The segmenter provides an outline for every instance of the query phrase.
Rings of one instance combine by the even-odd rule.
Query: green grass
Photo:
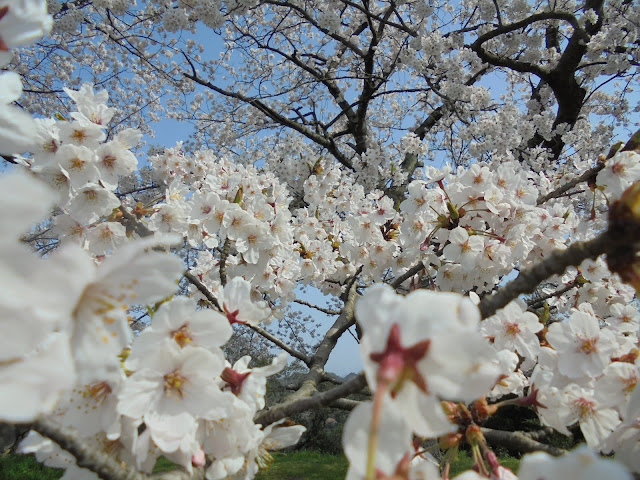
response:
[[[326,480],[341,479],[345,477],[348,466],[348,462],[344,456],[337,456],[311,451],[299,451],[288,453],[279,453],[277,452],[273,454],[274,460],[268,469],[263,470],[256,476],[256,480]]]
[[[64,469],[55,469],[44,466],[35,460],[34,455],[6,455],[0,457],[0,480],[57,480],[64,474]]]
[[[342,455],[333,455],[312,451],[298,451],[287,453],[273,452],[273,461],[268,468],[260,471],[255,480],[332,480],[341,479],[346,476],[348,465],[346,458]],[[63,470],[44,467],[36,461],[33,455],[8,455],[0,457],[0,480],[57,480],[62,476]],[[458,454],[458,459],[451,465],[451,478],[472,466],[472,460],[466,452],[462,451]],[[516,472],[519,462],[516,458],[505,456],[500,458],[500,463]],[[167,471],[173,469],[173,464],[164,458],[160,458],[153,472]]]

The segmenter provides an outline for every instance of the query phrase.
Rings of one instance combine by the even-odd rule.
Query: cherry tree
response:
[[[638,72],[640,10],[632,1],[531,3],[519,1],[433,2],[223,2],[206,0],[167,2],[10,0],[0,4],[1,83],[0,152],[12,171],[0,178],[3,203],[2,317],[0,420],[32,429],[19,448],[48,465],[66,468],[65,478],[250,479],[270,460],[268,451],[295,444],[304,430],[286,417],[326,405],[352,410],[342,437],[351,479],[450,479],[449,464],[464,443],[470,447],[475,467],[456,478],[516,478],[498,461],[493,447],[506,444],[525,453],[519,478],[627,478],[638,472],[638,327],[640,208],[640,139],[632,105]],[[350,332],[357,338],[365,370],[346,382],[324,370],[339,339]],[[307,366],[302,382],[285,400],[265,410],[266,379],[284,369],[290,355]],[[165,117],[194,125],[193,134],[182,143],[142,151],[139,144],[153,122]],[[527,433],[486,428],[486,421],[507,404],[531,408],[539,418],[541,430]],[[279,353],[259,368],[233,350],[254,337]],[[587,445],[569,453],[544,443],[549,430],[569,434],[578,427]],[[298,303],[334,317],[326,332],[295,310]],[[333,299],[329,307],[310,304],[298,287],[314,287]],[[180,467],[168,474],[150,474],[161,455]],[[422,446],[433,439],[447,453],[439,463]],[[369,386],[372,400],[357,402],[347,396]],[[616,451],[616,463],[598,456]],[[311,343],[297,334],[309,330]]]

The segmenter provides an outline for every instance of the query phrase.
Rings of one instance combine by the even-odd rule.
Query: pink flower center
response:
[[[598,352],[597,346],[598,338],[594,337],[595,338],[579,338],[578,341],[577,350],[588,355],[594,353]]]
[[[574,401],[574,408],[576,409],[580,419],[584,419],[589,417],[593,415],[595,410],[595,402],[588,400],[583,397],[581,397]]]
[[[239,312],[239,308],[233,311],[229,311],[226,305],[223,305],[224,310],[228,320],[231,325],[235,323],[244,324],[246,324],[246,322],[237,318]]]
[[[396,323],[391,328],[384,351],[370,354],[370,359],[375,362],[380,364],[378,369],[377,378],[379,382],[387,384],[391,386],[391,396],[395,396],[406,380],[414,382],[423,392],[429,393],[425,380],[417,365],[418,361],[425,357],[429,349],[431,340],[430,339],[419,342],[412,346],[407,348],[403,347],[400,341],[400,326]]]
[[[505,334],[513,337],[517,335],[517,334],[521,332],[521,330],[518,324],[516,323],[507,323],[505,326]]]
[[[221,375],[222,380],[225,381],[230,388],[233,394],[237,396],[242,390],[243,383],[250,374],[250,371],[242,373],[236,371],[229,367],[226,367]]]

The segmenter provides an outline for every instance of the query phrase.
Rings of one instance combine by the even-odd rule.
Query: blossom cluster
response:
[[[195,298],[179,297],[166,301],[177,290],[175,281],[185,268],[179,257],[149,250],[158,244],[154,239],[131,241],[97,264],[87,252],[73,243],[63,246],[46,259],[39,259],[17,242],[18,236],[50,209],[56,195],[30,177],[14,175],[1,179],[3,196],[8,208],[5,220],[13,227],[2,234],[6,252],[12,254],[2,263],[3,271],[14,273],[13,286],[7,282],[7,291],[14,292],[11,302],[3,302],[5,337],[3,348],[5,358],[0,372],[4,380],[0,418],[5,421],[28,422],[43,414],[52,414],[59,426],[73,426],[95,449],[112,454],[144,471],[150,472],[161,454],[191,471],[193,465],[204,465],[205,456],[215,459],[207,467],[207,478],[252,478],[267,454],[267,449],[281,448],[297,442],[305,427],[270,425],[263,429],[252,420],[264,405],[266,378],[285,368],[288,354],[278,356],[269,366],[249,368],[250,357],[244,357],[231,366],[220,349],[232,335],[231,322],[252,322],[264,315],[260,305],[253,305],[248,296],[249,284],[238,276],[216,294],[227,315],[211,310],[198,310]],[[63,453],[56,445],[32,432],[20,447],[23,452],[35,452],[43,463],[76,472],[79,468],[68,453]],[[151,326],[134,339],[129,325],[133,319],[128,313],[133,305],[158,305]],[[17,201],[24,193],[35,201],[29,204]]]
[[[407,271],[409,261],[421,260],[425,269],[406,283],[423,282],[439,291],[489,291],[517,265],[523,268],[566,246],[571,238],[588,238],[590,233],[580,227],[579,215],[564,204],[539,205],[538,198],[551,187],[542,174],[530,175],[513,162],[505,161],[494,170],[481,163],[456,170],[428,170],[424,179],[411,182],[405,201],[397,205],[379,189],[369,192],[339,168],[319,162],[304,182],[303,207],[291,209],[292,196],[272,173],[235,164],[206,150],[191,156],[175,148],[150,158],[151,174],[165,194],[145,206],[117,197],[120,181],[138,167],[131,149],[139,139],[137,131],[123,130],[108,141],[105,130],[113,113],[105,94],[86,85],[79,91],[68,91],[79,109],[67,119],[37,120],[39,148],[20,160],[26,169],[57,190],[46,195],[38,215],[26,215],[11,240],[55,205],[53,228],[60,236],[61,248],[44,261],[56,277],[73,266],[72,297],[66,296],[66,317],[43,330],[44,338],[30,339],[29,348],[41,354],[61,335],[60,364],[68,364],[67,376],[53,386],[42,377],[44,402],[16,421],[53,411],[62,424],[78,426],[81,434],[97,444],[119,440],[120,458],[148,471],[161,454],[190,470],[200,454],[209,459],[208,478],[249,478],[255,473],[266,445],[294,443],[301,433],[300,427],[257,427],[251,419],[264,405],[265,377],[285,367],[282,357],[264,369],[248,369],[248,358],[227,366],[221,348],[231,336],[230,323],[254,325],[280,314],[298,282],[313,283],[334,294],[360,264],[364,281]],[[551,282],[570,286],[548,303],[568,319],[547,326],[522,303],[515,302],[481,323],[474,303],[456,294],[417,291],[402,299],[385,287],[370,287],[356,309],[364,329],[361,349],[370,386],[383,385],[380,405],[364,404],[353,413],[355,419],[402,409],[404,418],[393,427],[405,440],[379,445],[381,468],[389,475],[402,464],[413,434],[426,438],[453,434],[456,428],[441,401],[499,400],[506,395],[537,391],[540,421],[562,432],[578,421],[589,445],[598,450],[629,449],[623,438],[611,440],[608,435],[630,420],[626,413],[637,376],[636,353],[638,314],[628,305],[634,290],[609,273],[602,260],[588,261]],[[150,326],[134,340],[129,325],[135,305],[152,305],[172,295],[183,262],[148,248],[174,242],[199,251],[189,269],[216,298],[218,310],[197,311],[197,301],[212,306],[203,292],[192,287],[191,298],[176,298],[158,306]],[[597,180],[603,193],[596,208],[622,194],[622,187],[635,181],[638,154],[623,152],[609,159]],[[68,468],[78,468],[44,439],[32,434],[23,451],[34,451],[49,464],[62,457]],[[344,444],[355,475],[367,476],[368,461],[361,442]],[[125,221],[121,208],[133,213],[149,239],[133,241],[137,230]],[[346,438],[375,437],[375,432],[361,430],[362,421],[349,421]],[[428,461],[414,467],[431,471]],[[632,161],[629,168],[617,168],[618,163]],[[26,359],[14,363],[26,367]]]
[[[441,291],[489,291],[517,265],[525,267],[566,246],[570,235],[588,237],[577,218],[561,204],[539,205],[536,199],[551,186],[541,174],[533,177],[508,160],[494,171],[479,163],[458,171],[429,170],[425,178],[410,183],[406,199],[398,206],[380,190],[369,192],[337,167],[319,162],[304,183],[304,207],[291,209],[292,196],[273,174],[235,164],[206,151],[191,156],[174,147],[150,159],[152,176],[164,189],[164,196],[143,207],[117,197],[120,181],[138,167],[131,149],[140,138],[136,131],[123,130],[108,141],[105,129],[113,114],[106,93],[86,85],[79,91],[67,91],[79,108],[66,119],[37,120],[37,148],[21,161],[26,169],[55,188],[36,215],[22,215],[21,233],[55,204],[53,227],[63,246],[44,262],[56,277],[60,262],[74,266],[73,298],[67,297],[67,319],[45,329],[47,347],[56,344],[49,338],[67,330],[62,340],[68,376],[44,392],[49,399],[26,417],[54,410],[66,425],[86,425],[83,436],[122,443],[121,457],[147,471],[161,454],[188,468],[199,452],[213,460],[208,469],[209,478],[253,474],[270,431],[257,428],[251,418],[263,407],[265,377],[284,367],[282,358],[263,370],[247,370],[248,359],[227,367],[220,347],[231,337],[230,323],[255,325],[280,311],[299,281],[319,285],[331,293],[362,264],[362,279],[376,279],[389,270],[402,275],[411,259],[425,264],[420,278]],[[453,426],[440,401],[469,401],[486,396],[494,400],[535,388],[547,409],[537,409],[542,422],[563,432],[578,421],[590,446],[604,451],[626,445],[611,445],[609,434],[629,420],[625,413],[637,376],[635,348],[639,316],[629,304],[634,291],[609,274],[602,260],[586,261],[556,282],[573,286],[548,302],[570,318],[547,328],[521,303],[513,303],[480,324],[474,304],[454,294],[415,292],[402,300],[388,289],[372,287],[358,305],[357,316],[368,319],[362,346],[370,386],[380,382],[374,363],[380,365],[389,390],[383,412],[398,409],[397,402],[417,406],[409,422],[395,427],[407,437],[381,463],[398,469],[411,433],[428,438],[452,433]],[[159,306],[150,327],[134,340],[129,327],[132,306],[157,302],[172,294],[183,264],[174,257],[145,251],[154,245],[179,241],[200,251],[190,269],[217,299],[220,310],[196,312],[196,301],[206,297],[192,286],[192,299],[177,298]],[[611,158],[597,179],[603,190],[602,202],[620,197],[623,187],[636,180],[637,154],[624,152]],[[119,208],[129,209],[152,236],[147,240],[130,241],[135,231],[124,222]],[[23,447],[56,464],[51,444],[33,435]],[[366,474],[360,443],[355,453],[345,444],[354,471]],[[405,347],[409,347],[410,366],[383,366]],[[44,353],[43,339],[32,339],[29,348]],[[369,415],[373,406],[360,406],[353,418]],[[297,427],[284,444],[292,443],[301,433]],[[359,427],[349,427],[346,435],[363,435]],[[433,310],[431,320],[414,312]],[[223,282],[221,263],[232,281]],[[77,406],[92,419],[77,416]],[[621,162],[632,162],[628,168],[615,167]],[[402,328],[393,318],[404,318]]]
[[[29,151],[30,155],[14,159],[24,169],[1,178],[0,190],[4,207],[2,280],[6,295],[1,304],[3,332],[1,376],[2,380],[1,421],[27,423],[48,414],[60,428],[72,427],[88,445],[150,474],[159,456],[165,456],[191,472],[194,466],[206,466],[207,479],[250,478],[270,458],[268,452],[297,442],[305,427],[254,424],[254,415],[265,406],[266,379],[286,367],[288,354],[279,355],[268,365],[252,369],[247,355],[231,366],[220,349],[232,335],[231,323],[257,324],[271,313],[264,303],[250,300],[250,283],[238,276],[215,292],[221,312],[198,309],[197,298],[172,297],[184,268],[183,259],[155,250],[168,248],[161,238],[131,239],[117,213],[122,201],[115,194],[120,179],[135,172],[138,162],[130,149],[139,142],[140,133],[127,128],[108,139],[106,129],[115,111],[106,105],[107,91],[96,92],[87,84],[80,91],[66,90],[78,108],[67,118],[36,120],[8,105],[1,113],[14,123],[3,122],[4,153],[11,155]],[[16,2],[0,7],[3,46],[14,46],[36,40],[51,23],[41,2]],[[77,466],[74,457],[50,440],[32,431],[20,445],[21,452],[32,452],[47,465],[65,468],[67,477],[98,478],[95,473]],[[19,240],[34,224],[46,221],[61,240],[59,248],[44,258],[38,258]],[[153,324],[135,339],[131,328],[133,312],[141,306],[152,306]],[[19,77],[8,72],[4,77],[8,104],[20,94]],[[55,210],[53,221],[46,219]]]
[[[514,302],[481,323],[479,312],[471,299],[458,294],[415,290],[402,298],[385,285],[369,287],[356,306],[356,317],[364,331],[360,347],[368,383],[374,391],[373,401],[361,403],[351,414],[345,426],[343,441],[350,467],[347,479],[440,478],[436,460],[421,447],[424,439],[439,437],[440,448],[454,452],[464,440],[471,446],[476,471],[463,473],[456,479],[516,478],[514,474],[499,464],[484,439],[479,426],[503,405],[515,404],[535,406],[542,423],[569,435],[568,426],[578,423],[589,447],[574,452],[563,460],[553,461],[544,453],[524,458],[518,478],[584,478],[597,479],[607,471],[619,478],[632,478],[623,465],[596,459],[592,452],[624,451],[619,459],[633,472],[640,468],[634,454],[637,450],[638,401],[640,390],[635,388],[638,380],[636,325],[632,339],[623,337],[617,345],[613,330],[601,325],[586,303],[574,311],[566,322],[554,323],[545,330],[546,346],[542,347],[537,335],[544,328],[536,316]],[[510,394],[511,399],[489,404],[485,398],[499,399]],[[530,370],[535,365],[529,380],[520,369]],[[531,388],[526,396],[523,392],[525,385]],[[446,468],[443,479],[449,478]]]

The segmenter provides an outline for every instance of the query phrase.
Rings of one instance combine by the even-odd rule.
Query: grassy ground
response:
[[[344,478],[348,467],[347,459],[343,456],[336,456],[313,451],[298,451],[289,453],[274,453],[271,465],[257,475],[256,480],[334,480]],[[47,468],[38,463],[31,455],[0,456],[0,480],[57,480],[62,476],[63,470]],[[461,452],[457,460],[451,467],[451,477],[471,467],[473,461],[465,452]],[[518,460],[510,457],[500,457],[501,464],[517,472]],[[161,471],[173,468],[171,464],[162,458],[156,466],[156,471]]]
[[[60,478],[65,471],[61,469],[54,469],[46,467],[36,461],[33,455],[7,455],[5,456],[0,456],[0,480],[56,480]]]
[[[300,451],[289,453],[273,453],[274,460],[268,468],[262,471],[256,476],[256,480],[328,480],[341,479],[345,477],[348,466],[347,459],[343,456],[335,456],[313,451]]]

